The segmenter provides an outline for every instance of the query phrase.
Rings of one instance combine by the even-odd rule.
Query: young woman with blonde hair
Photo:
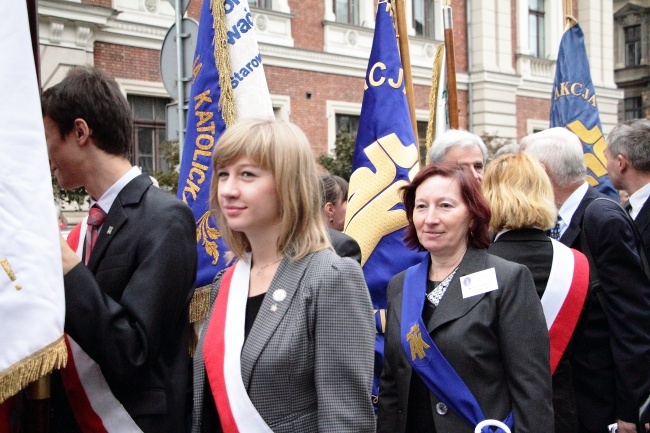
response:
[[[193,432],[296,432],[337,431],[374,432],[374,420],[371,393],[374,358],[374,318],[369,296],[360,266],[352,260],[338,257],[332,250],[322,221],[318,175],[309,143],[303,132],[293,124],[272,120],[246,120],[228,128],[217,143],[213,157],[214,173],[211,186],[211,207],[218,220],[220,232],[237,261],[214,281],[212,292],[213,305],[200,339],[194,363],[194,401]]]

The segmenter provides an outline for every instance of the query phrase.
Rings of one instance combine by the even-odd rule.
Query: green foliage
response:
[[[54,197],[60,201],[69,205],[77,206],[76,207],[77,210],[81,210],[82,205],[87,202],[89,198],[89,196],[84,187],[74,190],[65,190],[60,188],[53,174],[51,174],[51,178]]]
[[[161,153],[161,157],[169,169],[165,171],[155,172],[152,175],[159,183],[160,188],[175,195],[178,188],[180,151],[178,141],[167,141],[159,144],[159,150]]]
[[[349,182],[352,171],[352,163],[356,141],[355,137],[349,133],[340,131],[336,137],[334,150],[332,155],[321,155],[318,159],[318,161],[330,174],[340,176]]]

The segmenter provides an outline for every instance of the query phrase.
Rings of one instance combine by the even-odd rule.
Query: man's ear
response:
[[[74,122],[73,128],[71,132],[73,135],[78,145],[83,146],[87,144],[92,132],[85,120],[81,118],[77,118]]]
[[[544,170],[547,175],[549,175],[548,171],[544,163],[540,162],[539,163]]]
[[[629,160],[626,156],[620,154],[616,156],[617,163],[619,164],[619,169],[621,173],[622,174],[626,172],[631,166],[631,164]]]

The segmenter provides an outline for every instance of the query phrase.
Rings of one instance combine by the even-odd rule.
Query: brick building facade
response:
[[[332,148],[338,129],[353,128],[361,107],[364,77],[372,41],[376,0],[249,0],[253,14],[268,82],[276,115],[298,124],[309,136],[316,156]],[[461,127],[479,134],[488,134],[511,140],[518,140],[528,133],[547,128],[556,54],[563,29],[561,2],[553,0],[453,0],[452,4]],[[156,146],[164,140],[164,105],[172,101],[160,81],[159,54],[163,39],[174,20],[174,11],[168,0],[39,0],[39,21],[42,85],[46,88],[60,81],[70,67],[86,64],[98,66],[116,79],[134,108],[138,146],[135,157],[136,164],[152,170],[164,169]],[[574,0],[574,13],[583,28],[604,131],[608,132],[618,121],[619,102],[623,96],[614,83],[614,17],[612,1]],[[440,0],[405,0],[415,92],[416,117],[424,131],[428,117],[428,102],[433,54],[443,38]],[[191,0],[188,15],[198,21],[201,0]]]

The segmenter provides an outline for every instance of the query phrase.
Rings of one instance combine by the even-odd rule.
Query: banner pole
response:
[[[449,114],[449,124],[451,129],[459,129],[458,102],[456,76],[454,48],[452,11],[450,6],[443,6],[444,37],[445,50],[446,58],[447,87]]]
[[[413,85],[408,36],[406,26],[404,0],[393,0],[395,5],[395,12],[397,24],[397,33],[398,43],[403,72],[405,89],[408,103],[410,116],[415,139],[418,141],[418,137],[417,122],[415,113]]]

